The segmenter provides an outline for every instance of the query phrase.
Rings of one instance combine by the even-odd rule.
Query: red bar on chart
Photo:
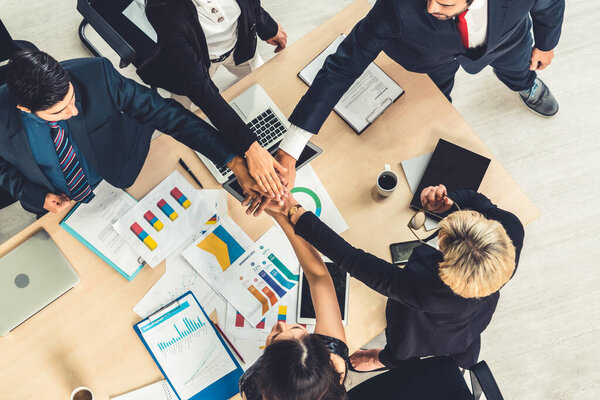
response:
[[[237,327],[244,327],[244,319],[242,315],[238,312],[236,312],[236,316],[235,325]]]
[[[266,286],[261,289],[263,293],[265,293],[270,300],[271,301],[271,305],[275,305],[277,303],[278,299],[275,294],[269,287]]]

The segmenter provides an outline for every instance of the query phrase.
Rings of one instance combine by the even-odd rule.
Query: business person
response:
[[[490,65],[499,79],[511,90],[515,91],[529,109],[543,116],[553,116],[558,110],[558,104],[546,85],[536,75],[536,71],[545,69],[551,62],[561,31],[565,5],[564,0],[378,0],[365,18],[358,23],[333,55],[329,56],[308,91],[302,98],[289,118],[292,126],[281,143],[277,158],[288,171],[285,176],[292,186],[295,178],[295,164],[305,145],[312,135],[317,133],[339,99],[381,51],[409,71],[426,73],[449,99],[459,65],[471,75]],[[535,44],[530,34],[532,27]]]
[[[40,215],[46,211],[58,212],[70,205],[72,201],[88,203],[94,196],[94,187],[103,179],[115,187],[126,188],[133,184],[145,161],[153,132],[156,128],[205,155],[218,164],[227,164],[244,183],[246,190],[260,190],[249,174],[243,159],[235,154],[214,129],[173,100],[165,100],[153,91],[125,78],[116,71],[109,61],[103,58],[74,59],[60,63],[44,52],[25,50],[13,54],[6,69],[7,85],[0,88],[0,185],[27,210]]]
[[[287,34],[261,6],[259,0],[146,0],[147,17],[157,33],[159,48],[156,54],[138,69],[138,74],[148,84],[166,89],[175,94],[186,96],[203,111],[239,155],[246,158],[249,170],[262,190],[278,198],[286,192],[277,174],[286,170],[258,142],[256,136],[221,96],[211,77],[221,65],[240,79],[264,63],[257,51],[257,36],[276,47],[274,52],[279,52],[287,46]]]
[[[387,326],[386,333],[387,343],[384,349],[360,350],[351,356],[353,369],[364,371],[394,367],[397,362],[415,357],[451,355],[461,367],[467,368],[476,363],[480,348],[480,335],[490,322],[499,298],[499,290],[512,276],[516,270],[524,235],[523,227],[516,216],[495,206],[482,194],[465,190],[448,193],[443,185],[424,189],[421,198],[424,209],[446,217],[439,224],[438,239],[439,249],[426,245],[416,247],[404,269],[353,247],[311,213],[296,202],[290,193],[281,207],[270,203],[269,208],[288,216],[295,227],[295,232],[340,267],[371,288],[388,297],[386,312]],[[456,211],[455,203],[463,211]]]
[[[303,239],[294,233],[294,227],[283,213],[270,213],[282,228],[292,245],[309,284],[316,317],[315,333],[311,334],[302,326],[297,324],[289,325],[284,322],[277,322],[268,336],[264,353],[244,374],[240,380],[240,392],[245,400],[273,400],[277,399],[296,400],[316,399],[325,400],[346,400],[346,393],[343,383],[347,373],[348,349],[334,285],[328,270],[317,251]]]

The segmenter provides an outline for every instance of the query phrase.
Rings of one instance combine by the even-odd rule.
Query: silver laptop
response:
[[[230,102],[230,105],[241,118],[257,136],[259,144],[267,150],[280,141],[288,130],[290,125],[283,113],[278,108],[269,96],[259,84],[255,84]],[[197,152],[198,155],[218,182],[222,184],[228,181],[233,174],[230,169],[225,166],[221,167],[217,166],[207,158]]]
[[[48,234],[43,230],[38,232],[26,241],[0,259],[0,335],[5,335],[70,289],[79,283],[79,277],[56,246]]]

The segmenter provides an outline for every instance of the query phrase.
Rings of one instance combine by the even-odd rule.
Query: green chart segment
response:
[[[297,282],[299,281],[299,276],[292,273],[275,255],[271,254],[267,257],[276,267],[278,269],[290,280]]]
[[[308,195],[312,198],[315,203],[316,208],[315,213],[316,217],[320,217],[322,209],[322,204],[320,199],[316,193],[312,190],[308,188],[304,187],[296,187],[291,190],[291,193],[304,193]]]

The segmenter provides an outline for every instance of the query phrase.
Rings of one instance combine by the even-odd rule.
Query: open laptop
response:
[[[241,118],[257,136],[259,144],[274,154],[290,125],[285,116],[275,104],[269,96],[259,84],[255,84],[230,102],[230,105]],[[234,176],[231,170],[225,166],[219,167],[207,158],[197,152],[198,155],[214,177],[221,185],[227,182]],[[309,143],[313,149],[317,147]]]
[[[56,246],[48,234],[43,230],[38,232],[26,241],[0,259],[0,335],[5,335],[70,289],[79,283],[79,277]]]

